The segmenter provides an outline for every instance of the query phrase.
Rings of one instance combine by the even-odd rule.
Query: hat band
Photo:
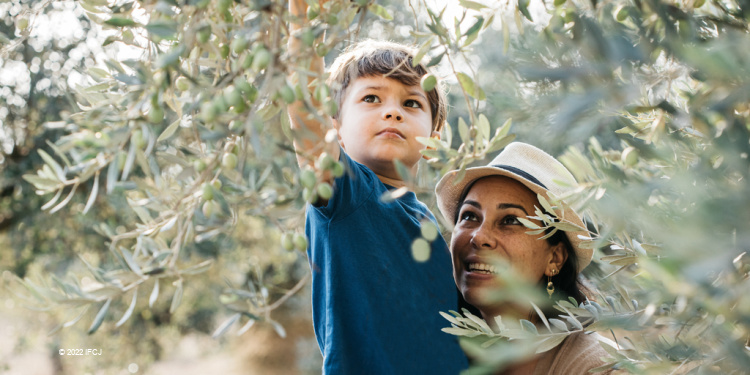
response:
[[[506,170],[520,176],[537,185],[545,189],[546,190],[550,190],[546,186],[533,176],[530,174],[518,168],[511,166],[497,164],[499,165],[491,165],[493,167]]]

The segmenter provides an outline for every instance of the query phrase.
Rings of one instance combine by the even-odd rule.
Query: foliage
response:
[[[601,252],[586,272],[606,310],[587,330],[613,333],[619,346],[609,366],[635,373],[743,373],[750,363],[747,287],[748,283],[747,238],[748,156],[750,125],[748,71],[741,61],[747,61],[749,11],[746,3],[722,2],[661,2],[655,1],[588,3],[566,1],[549,6],[550,22],[538,32],[529,26],[507,47],[498,76],[513,77],[520,87],[515,98],[504,97],[506,110],[521,114],[513,119],[538,134],[540,127],[532,122],[547,122],[557,139],[537,141],[549,150],[560,149],[566,151],[560,157],[582,183],[576,194],[566,198],[588,216]],[[492,349],[479,357],[503,367],[514,360]],[[488,102],[501,100],[488,94]],[[530,15],[519,8],[519,12],[530,19]]]
[[[93,312],[84,325],[92,332],[108,321],[120,325],[162,301],[172,314],[180,308],[186,286],[223,276],[229,280],[220,300],[232,316],[213,331],[218,335],[258,320],[271,322],[283,335],[283,328],[269,315],[307,281],[307,268],[302,254],[290,250],[306,248],[301,213],[305,202],[330,190],[317,177],[338,165],[322,157],[315,172],[297,170],[285,106],[300,101],[323,122],[336,109],[322,78],[306,69],[309,56],[332,56],[348,41],[414,23],[401,38],[417,43],[418,59],[434,67],[453,88],[450,98],[453,109],[442,140],[426,139],[428,164],[409,186],[426,197],[440,173],[481,163],[512,140],[510,117],[518,139],[536,144],[561,158],[582,184],[576,194],[564,198],[589,217],[598,251],[586,274],[598,290],[599,305],[566,306],[568,318],[599,318],[588,330],[613,331],[618,342],[609,365],[635,373],[693,372],[738,374],[749,366],[748,235],[750,96],[748,3],[739,1],[556,1],[543,4],[460,1],[460,7],[445,11],[414,1],[407,4],[377,4],[372,1],[331,1],[308,12],[308,26],[290,36],[286,2],[278,0],[239,2],[227,0],[79,1],[87,18],[111,34],[102,44],[107,48],[127,46],[138,52],[130,58],[101,57],[98,66],[86,68],[87,84],[76,88],[70,117],[28,121],[64,132],[38,154],[45,165],[24,177],[47,200],[44,209],[59,215],[70,209],[90,215],[111,202],[121,202],[114,211],[133,220],[111,223],[101,220],[94,226],[103,238],[99,247],[109,250],[87,265],[92,282],[82,286],[80,272],[69,276],[17,279],[23,294],[40,307],[76,306]],[[285,51],[288,38],[297,38],[310,47],[307,57],[291,58]],[[493,365],[504,366],[518,358],[489,351]],[[476,328],[480,321],[453,315],[456,327]],[[433,231],[425,229],[423,241],[434,240]],[[527,348],[521,345],[508,353],[520,354]],[[522,294],[509,292],[502,298],[517,298]],[[417,244],[414,255],[426,256]]]

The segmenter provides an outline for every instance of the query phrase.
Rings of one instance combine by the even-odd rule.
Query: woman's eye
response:
[[[366,95],[362,100],[367,103],[377,103],[379,102],[379,98],[377,96],[373,95]]]
[[[510,215],[505,217],[502,220],[502,224],[507,225],[522,225],[522,223],[518,220],[519,219],[515,216]]]
[[[422,106],[420,102],[415,100],[410,100],[412,99],[408,100],[404,103],[404,106],[412,108],[421,108]]]
[[[476,215],[472,212],[465,212],[460,214],[460,221],[476,221]]]

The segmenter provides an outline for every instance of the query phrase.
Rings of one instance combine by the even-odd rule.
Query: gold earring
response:
[[[550,299],[555,290],[554,286],[551,280],[551,276],[548,276],[548,280],[547,287],[546,289]],[[556,269],[553,269],[551,272],[553,276],[556,275],[557,271]]]

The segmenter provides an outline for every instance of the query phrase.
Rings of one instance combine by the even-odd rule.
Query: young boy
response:
[[[338,134],[338,142],[324,143],[325,126],[311,119],[299,103],[289,108],[293,128],[317,135],[318,139],[298,137],[295,143],[301,168],[307,168],[324,151],[344,164],[346,172],[342,177],[325,177],[335,188],[332,196],[307,207],[306,234],[310,241],[308,253],[312,274],[313,322],[318,343],[324,358],[324,374],[456,374],[467,366],[466,359],[455,338],[440,331],[447,324],[437,312],[456,309],[457,297],[447,245],[440,235],[434,242],[430,259],[422,263],[415,262],[411,254],[411,243],[420,234],[420,221],[426,218],[435,222],[434,217],[411,191],[389,203],[381,202],[381,195],[405,185],[394,167],[394,159],[415,170],[424,147],[415,138],[437,136],[446,115],[445,99],[438,88],[425,93],[419,82],[427,72],[423,66],[411,67],[412,50],[395,43],[366,41],[345,52],[332,65],[329,82],[339,109],[331,121]],[[306,5],[304,0],[294,0],[289,3],[292,14],[304,17]],[[290,54],[300,53],[302,47],[294,37],[290,37]],[[313,68],[322,68],[322,60],[312,62]]]

